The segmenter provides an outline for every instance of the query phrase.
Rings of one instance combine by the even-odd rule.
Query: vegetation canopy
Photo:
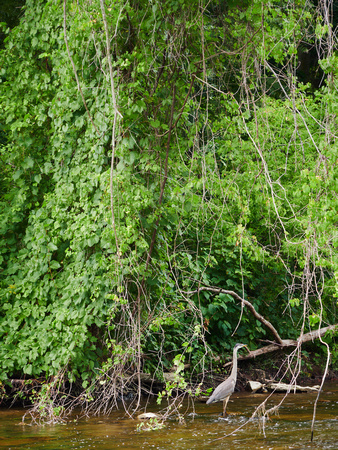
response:
[[[0,380],[46,378],[46,389],[32,394],[33,401],[54,417],[57,407],[74,404],[54,394],[77,388],[76,403],[94,412],[109,412],[133,385],[139,405],[142,389],[153,390],[142,382],[144,373],[159,381],[174,367],[177,378],[165,389],[168,396],[177,388],[193,394],[217,355],[229,355],[236,342],[245,342],[253,352],[267,343],[292,350],[280,374],[296,380],[302,368],[302,343],[315,337],[318,352],[327,354],[326,375],[330,356],[336,364],[338,352],[335,338],[337,318],[337,212],[338,208],[337,85],[336,27],[332,1],[192,0],[62,0],[26,1],[19,24],[11,29],[1,24],[6,37],[0,53],[0,189],[0,262]]]

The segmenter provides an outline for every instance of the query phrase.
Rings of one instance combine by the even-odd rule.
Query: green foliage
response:
[[[231,290],[245,298],[287,338],[297,338],[303,320],[308,327],[317,327],[319,317],[330,323],[336,321],[336,303],[332,299],[337,287],[336,225],[337,197],[337,148],[334,116],[337,101],[330,77],[336,74],[337,59],[330,54],[319,62],[328,79],[326,85],[314,92],[297,81],[298,42],[314,40],[308,33],[315,12],[305,0],[292,6],[279,2],[207,2],[203,5],[195,1],[116,2],[105,9],[106,29],[99,0],[66,2],[66,37],[63,28],[63,9],[59,1],[39,2],[27,1],[23,20],[10,32],[0,56],[0,125],[0,158],[4,165],[0,177],[1,270],[0,275],[0,379],[23,373],[29,377],[55,374],[65,366],[71,381],[81,376],[83,388],[87,388],[93,376],[140,369],[162,373],[181,355],[194,371],[204,370],[205,359],[210,350],[227,353],[238,339],[255,348],[261,339],[272,339],[266,329],[231,295],[196,292],[200,285]],[[318,19],[314,32],[319,40],[327,38],[329,28]],[[106,31],[112,46],[108,55]]]
[[[1,49],[4,45],[3,41],[10,30],[17,25],[19,21],[19,17],[22,16],[22,8],[25,3],[23,0],[2,0],[0,7],[0,16],[1,20],[0,25],[0,47]]]
[[[157,404],[160,405],[165,397],[169,401],[172,395],[174,390],[181,390],[185,391],[187,387],[187,383],[184,377],[184,363],[185,359],[184,355],[179,354],[174,357],[173,362],[175,369],[173,376],[171,380],[166,382],[165,386],[165,390],[159,393],[157,399]]]
[[[160,422],[156,417],[150,419],[146,422],[142,422],[137,425],[136,429],[138,432],[145,431],[154,431],[165,428],[165,424],[162,422]]]

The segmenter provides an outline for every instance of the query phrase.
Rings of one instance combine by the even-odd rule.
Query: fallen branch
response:
[[[247,384],[251,392],[255,393],[257,391],[265,393],[268,391],[275,393],[285,392],[287,393],[294,392],[292,393],[307,392],[318,392],[321,386],[302,386],[295,384],[289,384],[280,382],[278,383],[271,382],[269,383],[263,383],[249,380]]]
[[[276,342],[256,350],[248,352],[249,354],[237,357],[239,360],[250,359],[254,358],[263,354],[266,354],[274,351],[278,351],[285,348],[293,346],[301,345],[305,343],[321,337],[325,335],[327,331],[333,331],[338,330],[338,324],[330,325],[326,327],[318,329],[302,335],[296,340],[288,339],[282,339],[277,331],[271,323],[256,311],[255,307],[247,300],[238,295],[236,292],[219,288],[202,286],[198,289],[193,291],[185,292],[188,295],[192,295],[204,291],[212,292],[219,295],[220,293],[227,294],[238,300],[243,304],[248,307],[256,319],[260,321],[273,335],[275,338]],[[232,365],[231,361],[223,366]]]
[[[301,345],[307,342],[312,341],[321,337],[325,335],[327,331],[334,331],[336,328],[338,331],[338,324],[334,324],[336,325],[332,325],[316,330],[312,331],[303,335],[296,340],[286,339],[282,340],[282,344],[272,344],[250,352],[246,355],[240,356],[237,358],[241,360],[247,359],[251,359],[261,355],[293,346]],[[230,364],[231,362],[225,365]]]
[[[301,386],[294,384],[290,384],[284,383],[278,382],[280,383],[268,383],[266,387],[268,391],[277,392],[284,392],[288,393],[291,392],[295,393],[300,392],[318,392],[320,387],[321,386]]]

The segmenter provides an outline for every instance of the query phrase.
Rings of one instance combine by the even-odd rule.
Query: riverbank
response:
[[[266,384],[272,381],[290,383],[295,373],[295,367],[287,367],[288,359],[281,351],[270,356],[269,359],[258,358],[254,360],[245,360],[239,361],[236,391],[247,391],[249,381],[255,381]],[[0,386],[1,392],[0,405],[5,407],[18,406],[27,407],[32,405],[37,394],[48,382],[53,383],[52,379],[47,380],[43,378],[37,379],[28,379],[24,377],[10,380]],[[207,372],[198,376],[190,376],[188,370],[184,373],[184,378],[187,382],[187,391],[189,388],[196,393],[196,385],[202,394],[206,394],[220,383],[230,374],[231,366],[227,363],[223,364],[218,362],[213,371]],[[302,358],[296,384],[308,386],[321,384],[325,369],[325,357],[312,354],[305,354]],[[175,371],[164,373],[164,380],[149,374],[140,374],[142,397],[155,397],[166,388],[166,381],[172,382],[175,390]],[[68,391],[68,396],[81,396],[83,390],[80,382],[73,384],[71,388],[65,383],[63,392],[57,393],[51,390],[49,393],[51,398],[56,398]],[[137,390],[136,376],[131,377],[129,373],[128,378],[133,379],[131,383],[125,385],[124,400],[132,399],[136,394]],[[326,375],[326,382],[338,381],[338,368],[331,364]]]

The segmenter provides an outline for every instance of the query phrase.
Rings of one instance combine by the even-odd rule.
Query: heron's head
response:
[[[236,349],[236,351],[240,349],[241,348],[245,347],[249,353],[249,350],[246,344],[237,343],[234,348],[235,351]]]

